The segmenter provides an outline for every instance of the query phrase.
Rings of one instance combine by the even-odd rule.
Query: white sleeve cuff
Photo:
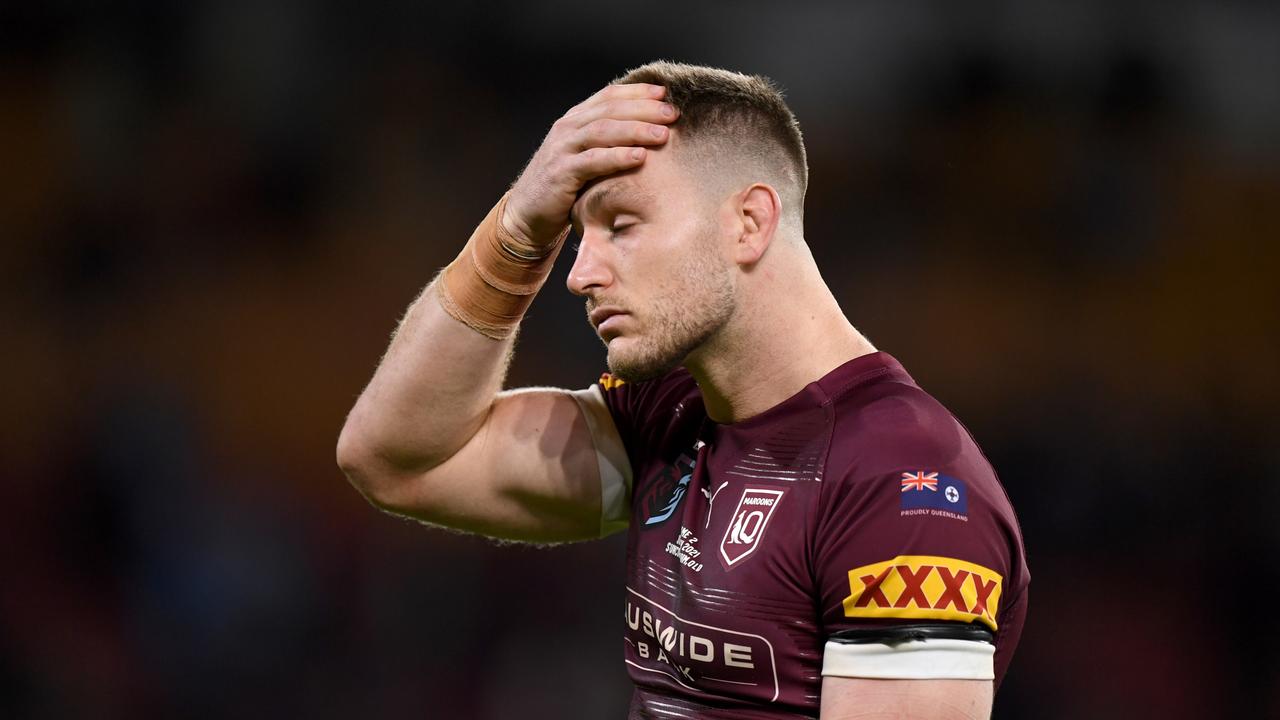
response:
[[[842,643],[828,640],[825,647],[822,675],[855,678],[886,679],[943,679],[994,680],[994,646],[989,643],[973,640],[930,638],[891,644],[879,643]]]
[[[601,485],[601,509],[600,538],[627,529],[630,519],[630,498],[632,483],[632,471],[625,448],[599,386],[593,385],[587,389],[569,392],[579,406],[585,418],[593,440],[598,462]]]

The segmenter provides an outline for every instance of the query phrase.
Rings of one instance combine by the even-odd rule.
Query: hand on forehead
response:
[[[649,190],[638,175],[643,168],[597,179],[587,185],[580,194],[571,211],[571,220],[575,226],[580,227],[584,217],[595,217],[608,208],[643,209],[657,200],[655,194]]]
[[[650,151],[667,143],[670,131],[668,127],[680,115],[673,105],[663,101],[667,89],[657,85],[636,83],[607,86],[572,108],[556,122],[510,192],[503,222],[514,233],[544,243],[557,237],[586,187],[599,178],[609,178],[643,166]]]

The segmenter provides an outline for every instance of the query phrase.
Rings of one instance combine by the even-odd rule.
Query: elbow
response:
[[[367,452],[362,446],[349,421],[343,428],[339,435],[336,447],[335,458],[338,466],[346,476],[354,482],[353,477],[359,474],[360,469],[367,462],[365,458]]]
[[[364,494],[366,494],[364,488],[370,454],[365,443],[361,441],[349,420],[344,426],[339,435],[336,447],[335,458],[338,466],[350,483]]]
[[[352,486],[371,504],[378,509],[397,514],[412,514],[421,500],[421,481],[431,466],[416,460],[405,459],[399,462],[394,454],[379,444],[348,419],[339,436],[335,451],[335,458],[338,466]]]
[[[379,460],[376,448],[359,430],[357,426],[348,419],[339,436],[336,447],[335,458],[339,468],[353,487],[372,504],[382,509],[387,509],[390,501],[391,489],[388,480],[390,474],[384,469],[379,469],[384,463]]]

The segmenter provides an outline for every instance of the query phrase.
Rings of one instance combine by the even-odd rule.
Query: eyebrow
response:
[[[597,186],[588,190],[586,195],[577,202],[570,213],[570,220],[574,227],[579,228],[581,224],[577,210],[578,203],[582,203],[586,214],[591,215],[597,213],[606,202],[613,201],[638,205],[654,202],[653,194],[629,182],[618,182],[601,188]]]

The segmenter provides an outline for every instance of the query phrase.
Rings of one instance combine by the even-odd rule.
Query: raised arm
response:
[[[659,145],[668,139],[665,124],[675,120],[659,86],[614,84],[593,95],[557,121],[513,188],[480,225],[462,253],[409,307],[375,374],[350,413],[338,441],[337,463],[365,497],[380,508],[432,523],[501,538],[546,542],[592,538],[600,535],[600,469],[588,419],[601,432],[612,432],[597,395],[544,388],[501,392],[517,324],[559,251],[578,192],[589,180],[643,164],[645,145]]]

